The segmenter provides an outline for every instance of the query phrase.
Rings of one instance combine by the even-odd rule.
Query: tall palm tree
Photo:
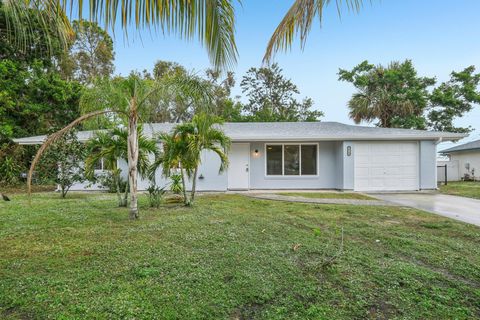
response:
[[[94,177],[94,165],[100,161],[104,162],[111,172],[116,188],[119,206],[127,206],[128,183],[125,190],[125,197],[122,199],[120,188],[120,170],[118,167],[118,159],[128,161],[128,148],[127,146],[128,134],[127,130],[120,128],[115,128],[108,131],[101,131],[96,133],[94,137],[87,142],[88,155],[85,162],[85,170],[87,177]],[[149,155],[157,156],[159,151],[157,145],[156,140],[150,139],[143,135],[141,126],[139,128],[138,138],[139,152],[138,170],[143,179],[147,176],[150,165]]]
[[[191,122],[177,125],[172,135],[183,142],[186,147],[186,152],[183,153],[180,160],[187,174],[192,181],[192,185],[190,199],[187,204],[192,205],[195,197],[198,169],[201,162],[201,155],[204,150],[212,151],[218,155],[221,161],[219,172],[223,172],[228,167],[228,158],[227,154],[230,147],[231,141],[218,126],[223,122],[221,118],[204,113],[201,113],[194,116]]]
[[[306,41],[316,18],[320,24],[323,22],[323,15],[325,8],[334,3],[336,6],[339,17],[344,7],[349,11],[353,11],[358,12],[361,8],[363,4],[364,0],[295,0],[293,4],[279,24],[272,35],[268,43],[264,57],[264,62],[270,62],[275,53],[279,51],[285,51],[291,48],[293,41],[296,36],[300,36],[300,45],[302,49],[305,47]]]

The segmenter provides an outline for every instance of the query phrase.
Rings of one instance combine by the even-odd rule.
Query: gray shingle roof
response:
[[[458,140],[465,137],[465,134],[419,130],[384,128],[349,125],[336,122],[271,122],[261,123],[250,122],[246,123],[226,123],[221,126],[224,131],[233,141],[305,141],[335,140],[339,141],[344,140],[435,140],[442,139],[443,141],[450,140]],[[151,124],[144,124],[144,133],[149,136],[164,132],[168,132],[172,130],[176,124],[168,123],[153,123]],[[20,144],[40,144],[45,138],[45,136],[22,138],[13,140]],[[83,131],[79,133],[79,141],[85,141],[94,135],[92,131]]]
[[[474,141],[463,144],[453,147],[447,149],[442,151],[439,152],[441,153],[451,153],[463,151],[474,150],[480,150],[480,140],[475,140],[477,141]]]

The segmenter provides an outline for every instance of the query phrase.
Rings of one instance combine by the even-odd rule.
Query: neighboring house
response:
[[[466,175],[471,179],[480,180],[480,140],[473,141],[463,144],[444,150],[440,151],[440,153],[448,156],[449,160],[452,165],[450,170],[457,170],[458,178],[460,178],[456,180],[464,179]]]
[[[226,173],[218,174],[220,161],[216,155],[205,151],[199,172],[198,189],[214,191],[258,189],[333,189],[363,191],[399,191],[437,188],[436,160],[437,144],[442,141],[452,141],[464,138],[464,134],[415,130],[356,126],[332,122],[279,122],[277,123],[226,123],[221,127],[232,140],[232,145],[229,155],[230,164]],[[153,136],[161,132],[170,132],[176,124],[155,123],[144,125],[144,135]],[[15,139],[18,144],[41,144],[45,136]],[[85,141],[94,135],[92,131],[79,132],[79,141]],[[158,171],[156,178],[157,184],[162,185],[168,183]],[[141,180],[138,189],[143,190],[148,187],[149,182]],[[125,161],[120,161],[120,167],[125,175],[127,167]],[[83,185],[75,186],[72,190],[86,189]]]

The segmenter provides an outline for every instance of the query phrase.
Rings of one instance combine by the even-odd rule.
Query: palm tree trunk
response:
[[[126,187],[125,185],[124,195],[121,206],[123,207],[127,207],[128,203],[128,197],[129,185],[130,185],[128,180],[127,178]]]
[[[190,200],[189,205],[193,205],[196,189],[196,185],[198,170],[198,166],[197,166],[194,171],[192,185],[191,193],[191,197]]]
[[[115,170],[112,170],[112,175],[115,183],[115,187],[118,200],[118,206],[121,207],[123,202],[120,188],[120,178],[119,173],[117,169],[113,169]]]
[[[138,152],[139,154],[138,145],[138,136],[137,125],[138,117],[136,107],[136,103],[135,98],[133,98],[130,105],[130,111],[128,125],[128,157],[129,177],[131,198],[130,211],[130,219],[139,219],[138,209],[137,186],[137,174]]]
[[[188,200],[186,192],[186,187],[184,171],[184,170],[180,163],[180,168],[182,184],[183,193],[184,203],[186,205],[188,204]]]

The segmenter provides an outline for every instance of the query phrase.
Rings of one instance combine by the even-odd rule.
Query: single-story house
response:
[[[217,156],[205,151],[199,172],[198,190],[215,191],[261,189],[332,189],[362,191],[397,191],[429,189],[437,189],[436,156],[438,143],[444,141],[456,141],[466,136],[464,134],[416,130],[370,127],[351,125],[334,122],[274,122],[270,123],[224,123],[221,128],[233,140],[229,156],[230,164],[228,170],[220,175],[218,171],[220,162]],[[176,124],[164,123],[144,124],[144,134],[152,136],[161,132],[170,132]],[[15,139],[18,144],[41,144],[45,136]],[[86,141],[95,134],[91,131],[78,132],[79,141]],[[158,171],[156,181],[159,186],[168,183]],[[139,181],[139,190],[148,188],[149,181]],[[71,188],[73,190],[85,190],[88,186],[80,184]],[[125,175],[127,167],[125,161],[120,161],[119,165]]]
[[[456,165],[452,166],[452,170],[458,170],[458,175],[459,179],[465,178],[466,174],[471,179],[480,180],[480,140],[470,142],[459,145],[440,151],[441,154],[448,156],[450,164],[451,163]]]

